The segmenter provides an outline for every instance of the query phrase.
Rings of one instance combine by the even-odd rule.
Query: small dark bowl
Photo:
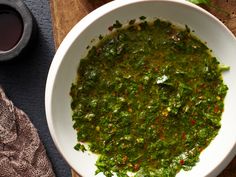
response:
[[[14,58],[15,58],[27,50],[27,49],[34,38],[36,29],[36,24],[34,18],[31,13],[30,11],[22,1],[23,0],[0,0],[0,15],[12,13],[14,17],[14,18],[18,18],[17,21],[18,26],[17,29],[11,29],[16,31],[15,38],[14,40],[14,36],[7,36],[8,42],[12,43],[10,44],[6,44],[9,46],[4,49],[6,50],[0,50],[0,61],[8,61]],[[8,20],[2,20],[2,24],[0,24],[2,27],[7,24],[5,22]],[[15,23],[11,23],[13,24],[17,25]],[[4,37],[3,35],[2,38]],[[6,40],[6,35],[5,38]],[[12,40],[14,41],[9,41]]]

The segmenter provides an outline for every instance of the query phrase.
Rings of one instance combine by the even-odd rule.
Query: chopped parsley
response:
[[[223,82],[221,72],[230,68],[218,64],[218,60],[211,54],[207,46],[197,38],[192,35],[189,28],[183,29],[178,28],[170,23],[158,19],[152,22],[141,21],[138,25],[133,19],[125,29],[117,20],[114,26],[118,28],[109,35],[103,37],[98,45],[92,47],[85,58],[81,59],[76,82],[72,84],[70,94],[72,98],[71,106],[73,113],[74,128],[77,132],[78,143],[74,149],[83,151],[88,150],[100,155],[96,163],[97,169],[96,174],[100,172],[109,177],[115,173],[120,177],[127,177],[129,172],[133,173],[136,177],[151,176],[155,177],[174,176],[181,170],[190,170],[199,159],[199,155],[217,134],[221,126],[220,122],[224,106],[224,98],[228,88]],[[88,144],[88,149],[82,144]]]

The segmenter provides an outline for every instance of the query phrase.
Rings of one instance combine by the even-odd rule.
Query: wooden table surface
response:
[[[56,49],[58,47],[66,35],[75,24],[80,20],[87,14],[98,7],[105,3],[109,2],[111,0],[50,0],[51,11],[53,24],[53,32]],[[213,5],[209,6],[202,6],[204,8],[217,17],[236,35],[236,0],[212,0]],[[236,177],[236,156],[227,167],[218,177]],[[72,177],[80,177],[76,173],[72,170]]]

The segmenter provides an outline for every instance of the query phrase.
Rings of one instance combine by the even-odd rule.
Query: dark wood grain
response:
[[[53,30],[55,45],[57,49],[66,35],[74,25],[90,12],[103,4],[108,2],[111,0],[51,0],[50,4],[53,24]],[[236,36],[236,0],[212,0],[213,3],[209,6],[201,6],[221,20]],[[226,168],[218,177],[236,177],[236,156]],[[72,170],[72,177],[80,177],[76,173]]]

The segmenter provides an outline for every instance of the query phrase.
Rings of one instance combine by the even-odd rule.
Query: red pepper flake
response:
[[[162,140],[162,142],[165,138],[165,137],[162,133],[160,136],[160,140]]]
[[[219,111],[219,106],[217,105],[215,105],[214,110],[215,113],[218,113]]]
[[[208,105],[208,110],[210,110],[211,109],[211,105]]]
[[[140,167],[141,166],[137,163],[138,164],[135,164],[133,168],[134,168],[134,171],[138,171]]]
[[[202,83],[204,84],[200,84],[202,85],[199,87],[204,88],[206,87],[206,84]]]
[[[182,165],[184,165],[185,161],[182,159],[178,162]]]
[[[190,121],[191,125],[195,125],[196,124],[196,120],[192,119]]]
[[[182,139],[185,140],[186,140],[186,133],[184,131],[182,134]]]
[[[146,65],[144,65],[144,68],[147,70],[149,70],[149,67]]]
[[[133,112],[132,108],[129,107],[128,110],[128,112],[132,113]]]
[[[198,149],[199,152],[202,152],[203,150],[202,146],[201,148],[200,146]]]
[[[143,91],[143,87],[140,83],[140,85],[138,85],[138,91],[141,92]]]
[[[156,123],[158,124],[159,122],[159,117],[156,117],[155,122]]]
[[[129,158],[125,155],[122,159],[122,163],[125,164],[126,164],[126,163],[128,159]]]

